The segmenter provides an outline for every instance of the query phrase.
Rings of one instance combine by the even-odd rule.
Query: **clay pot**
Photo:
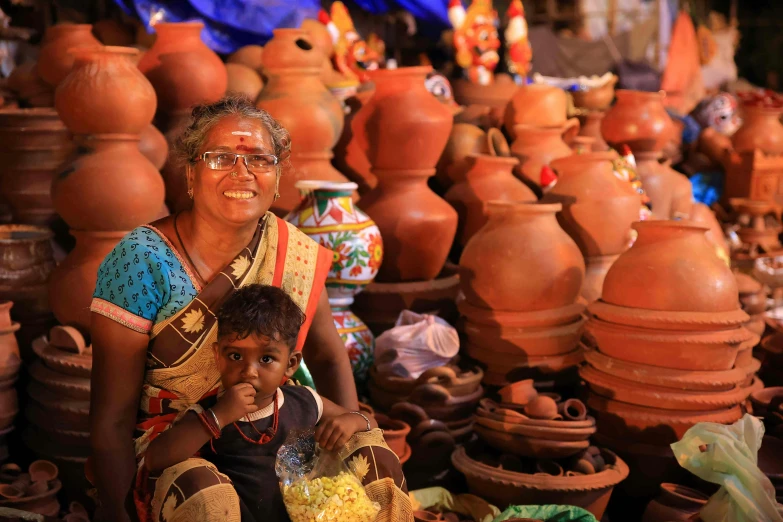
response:
[[[486,132],[477,126],[465,123],[454,123],[445,148],[437,164],[436,178],[442,188],[447,189],[453,184],[464,179],[464,175],[469,169],[472,162],[471,157],[475,154],[490,154],[490,150]]]
[[[693,489],[670,483],[660,484],[660,494],[649,503],[642,518],[642,522],[675,521],[688,521],[704,507],[709,499],[707,495]]]
[[[609,145],[619,150],[622,145],[627,144],[634,154],[641,152],[660,152],[673,136],[674,128],[671,118],[665,110],[663,102],[664,94],[647,92],[624,90],[616,90],[617,102],[606,114],[601,124],[602,135]]]
[[[75,134],[92,134],[109,133],[140,134],[152,121],[158,101],[154,89],[129,58],[139,53],[133,47],[82,47],[71,50],[75,61],[71,73],[61,81],[55,93],[55,107],[66,126]]]
[[[653,209],[653,217],[657,219],[690,219],[693,207],[692,185],[686,176],[660,163],[660,153],[635,153],[637,164],[637,173],[644,186],[645,192],[650,198]]]
[[[757,148],[766,154],[776,155],[783,154],[783,126],[780,122],[780,118],[783,113],[783,109],[744,105],[742,107],[742,115],[743,123],[731,137],[731,142],[736,152],[751,152]]]
[[[70,73],[76,58],[70,54],[71,48],[97,46],[103,45],[92,35],[92,26],[88,24],[61,24],[47,28],[42,42],[37,65],[37,71],[41,78],[51,86],[56,87]]]
[[[55,208],[73,230],[128,231],[141,224],[154,221],[163,205],[164,189],[163,180],[155,167],[140,153],[138,136],[128,135],[97,135],[84,137],[81,142],[85,153],[80,156],[57,177],[52,183],[52,197]]]
[[[592,111],[578,117],[580,124],[579,136],[593,138],[592,149],[596,152],[600,152],[609,150],[609,146],[604,139],[601,130],[602,121],[606,113],[605,111]]]
[[[479,110],[486,111],[486,125],[493,127],[502,127],[506,108],[518,89],[517,85],[508,74],[499,73],[495,75],[495,80],[492,84],[486,85],[477,84],[466,79],[457,79],[453,84],[454,99],[461,105],[467,106],[465,111]]]
[[[68,376],[89,380],[91,376],[92,362],[92,352],[80,354],[71,353],[55,347],[49,344],[44,336],[33,340],[33,350],[38,357],[42,360],[46,367],[57,373]],[[77,396],[74,398],[81,398],[85,399],[89,397]]]
[[[620,254],[626,250],[630,241],[631,224],[638,220],[641,197],[633,188],[631,184],[620,179],[613,172],[613,152],[599,153],[577,154],[552,161],[550,165],[558,175],[558,183],[543,197],[542,202],[562,203],[563,209],[558,215],[558,221],[563,229],[574,239],[585,257],[603,256]]]
[[[558,406],[552,398],[544,396],[538,396],[525,405],[524,410],[525,414],[533,419],[552,420],[558,415]]]
[[[51,517],[56,517],[59,513],[60,509],[60,505],[56,497],[62,486],[59,480],[55,480],[50,484],[48,484],[47,490],[34,495],[26,495],[20,498],[9,498],[0,500],[0,506],[7,506],[29,513],[34,513]]]
[[[476,357],[483,361],[489,356],[501,357],[508,357],[509,362],[516,361],[522,362],[529,358],[560,356],[570,353],[577,347],[578,341],[583,331],[584,319],[580,318],[570,323],[548,327],[525,327],[521,328],[481,326],[475,325],[468,321],[462,327],[467,340],[468,351],[483,350],[487,353]]]
[[[662,311],[613,305],[600,300],[590,304],[588,308],[591,313],[603,321],[645,329],[689,331],[696,332],[713,332],[719,330],[729,330],[738,328],[749,320],[749,316],[739,308],[728,312],[714,312]]]
[[[584,420],[587,415],[587,410],[584,404],[579,399],[568,399],[558,405],[558,412],[565,420],[576,421]]]
[[[546,460],[539,460],[536,464],[536,471],[545,475],[559,477],[564,475],[564,471],[561,465],[553,461],[544,459]]]
[[[38,106],[44,106],[51,107],[51,103],[44,105],[36,105],[32,104],[32,100],[49,98],[53,99],[54,90],[52,86],[42,80],[38,74],[36,62],[27,62],[18,65],[13,69],[7,80],[7,87],[17,95],[20,99],[28,101],[33,107]]]
[[[567,118],[567,94],[561,89],[544,84],[529,84],[518,88],[505,109],[504,124],[506,130],[512,138],[516,138],[519,131],[515,127],[519,125],[526,125],[534,127],[557,127],[565,125]]]
[[[58,476],[58,467],[53,463],[46,460],[38,460],[31,463],[28,469],[32,482],[43,481],[45,482],[55,480]]]
[[[531,401],[537,397],[538,393],[533,386],[534,382],[531,378],[526,380],[523,380],[502,388],[497,391],[503,402],[508,403],[512,403],[522,405],[526,405]]]
[[[149,160],[156,169],[160,170],[166,162],[169,151],[168,144],[165,137],[154,125],[150,124],[140,133],[139,149],[144,156]]]
[[[229,56],[227,59],[227,63],[232,63],[245,65],[259,74],[263,66],[263,54],[264,48],[259,45],[248,45],[240,48]]]
[[[511,146],[511,152],[520,162],[520,166],[515,169],[515,174],[531,186],[540,187],[541,167],[559,158],[570,156],[573,152],[569,146],[563,141],[563,134],[570,128],[568,125],[574,125],[570,123],[565,127],[548,127],[516,126],[516,137]],[[578,120],[571,120],[577,125]]]
[[[592,111],[607,109],[611,104],[615,95],[615,86],[618,80],[617,76],[613,75],[611,79],[599,87],[595,87],[584,90],[577,89],[571,93],[572,95],[575,107]]]
[[[228,82],[226,92],[244,95],[252,100],[255,100],[263,87],[263,81],[258,73],[245,65],[234,63],[227,63],[226,66]]]
[[[406,438],[411,429],[409,425],[399,420],[392,419],[384,415],[376,414],[375,418],[378,422],[379,428],[383,430],[384,439],[389,447],[398,457],[402,457],[406,451]]]
[[[474,430],[481,440],[499,451],[522,457],[535,458],[560,459],[570,457],[584,451],[589,446],[588,435],[584,436],[581,440],[554,440],[550,438],[538,438],[515,434],[500,426],[496,429],[489,428],[478,422],[474,427]]]
[[[8,326],[0,328],[0,380],[15,379],[21,364],[21,360],[18,343],[15,334],[20,328],[20,323],[14,323]]]
[[[358,141],[354,138],[356,132],[364,133],[364,129],[355,128],[354,121],[357,115],[375,94],[374,85],[370,84],[363,84],[363,89],[348,97],[344,102],[346,113],[343,132],[333,150],[335,156],[334,161],[335,166],[350,179],[359,185],[361,194],[366,193],[377,185],[377,179],[371,171],[371,166],[366,154],[366,140],[362,139]]]
[[[53,254],[51,242],[53,235],[49,230],[39,227],[24,225],[0,225],[0,286],[4,286],[16,288],[45,283],[54,266]]]
[[[469,159],[469,168],[462,179],[456,182],[445,194],[444,199],[456,209],[459,216],[457,239],[462,246],[466,245],[469,239],[485,225],[488,219],[485,208],[486,203],[492,200],[514,202],[534,202],[537,198],[531,190],[513,176],[513,168],[519,163],[516,158],[478,154],[470,154]]]
[[[495,310],[524,312],[563,307],[574,303],[581,287],[584,274],[584,262],[578,248],[571,238],[559,227],[554,214],[563,208],[559,205],[489,201],[486,208],[489,216],[487,224],[471,238],[464,250],[460,262],[461,286],[468,302],[476,306]],[[508,238],[516,238],[512,243]]]
[[[225,94],[227,85],[227,75],[225,66],[218,56],[201,40],[201,32],[204,27],[203,22],[157,22],[154,28],[157,35],[155,42],[138,63],[138,69],[148,78],[158,96],[158,105],[163,112],[172,113],[187,110],[194,104],[215,102]]]
[[[603,301],[618,306],[651,310],[691,312],[732,312],[738,309],[739,301],[736,280],[727,265],[717,256],[713,247],[706,239],[705,228],[683,221],[646,221],[634,223],[633,227],[638,233],[638,237],[632,248],[619,257],[607,274],[603,289]]]

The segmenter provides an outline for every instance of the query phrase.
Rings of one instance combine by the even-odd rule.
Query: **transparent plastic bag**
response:
[[[380,505],[370,500],[361,482],[348,468],[335,452],[329,452],[320,448],[315,442],[312,429],[306,430],[291,430],[277,454],[275,468],[280,483],[284,504],[292,522],[374,522],[380,510]]]

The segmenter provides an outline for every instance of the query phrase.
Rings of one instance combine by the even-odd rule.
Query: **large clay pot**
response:
[[[49,27],[45,33],[38,59],[37,71],[41,78],[51,86],[56,87],[71,71],[75,58],[70,52],[74,47],[93,46],[99,46],[103,45],[92,35],[92,26],[88,24],[62,24]]]
[[[576,154],[552,161],[550,164],[558,176],[557,184],[543,197],[542,202],[556,202],[562,204],[563,210],[558,215],[558,220],[563,229],[574,239],[585,257],[603,256],[619,254],[626,250],[630,242],[631,223],[638,221],[641,198],[629,183],[614,175],[612,161],[617,155],[611,152],[600,152],[596,153]]]
[[[363,209],[377,225],[383,239],[384,259],[376,279],[381,282],[426,281],[435,279],[443,268],[456,233],[458,218],[457,212],[427,187],[427,179],[434,173],[434,169],[414,170],[376,170],[375,172],[379,182],[378,186],[361,199]]]
[[[81,144],[85,152],[55,178],[52,184],[52,197],[55,208],[72,229],[81,230],[126,231],[155,219],[163,206],[164,192],[163,180],[157,170],[139,150],[139,137],[131,135],[98,135],[82,137]]]
[[[471,237],[486,224],[488,218],[485,207],[487,202],[493,200],[528,202],[536,201],[536,196],[529,188],[513,176],[513,169],[518,163],[517,158],[509,157],[493,156],[485,154],[470,154],[468,158],[469,168],[462,179],[450,188],[443,198],[458,211],[459,219],[457,237],[463,247]]]
[[[642,152],[660,152],[672,137],[674,128],[671,118],[666,111],[663,104],[664,94],[647,92],[624,90],[617,90],[617,102],[606,114],[601,124],[601,131],[607,143],[618,150],[624,143],[630,147],[633,153]]]
[[[576,244],[558,225],[555,215],[562,207],[558,204],[544,204],[490,201],[487,205],[489,219],[486,225],[473,236],[466,246],[460,261],[461,286],[468,302],[476,306],[497,310],[525,312],[558,308],[573,304],[579,294],[585,271],[584,260]]]
[[[166,162],[169,150],[169,146],[165,137],[154,125],[150,124],[144,128],[140,135],[139,149],[144,156],[159,170],[163,167]]]
[[[66,126],[75,134],[100,134],[104,133],[139,134],[152,122],[157,104],[155,91],[150,83],[129,58],[138,54],[138,49],[123,47],[101,47],[76,48],[71,51],[75,59],[72,71],[59,85],[55,94],[55,107]]]
[[[538,127],[552,127],[563,126],[567,119],[567,96],[564,90],[544,84],[529,84],[518,88],[505,109],[504,125],[506,130],[512,138],[516,137],[515,125],[528,125]]]
[[[253,100],[255,100],[263,87],[263,81],[258,73],[249,67],[241,64],[231,63],[227,63],[226,68],[228,77],[227,92],[243,95]]]
[[[159,106],[162,112],[173,113],[183,111],[198,103],[210,103],[218,100],[225,94],[227,83],[227,75],[225,66],[218,56],[201,40],[201,32],[204,26],[202,22],[159,22],[154,26],[157,36],[154,45],[146,52],[138,64],[139,70],[147,77],[157,93]]]
[[[280,181],[280,199],[273,204],[273,210],[287,213],[294,209],[300,201],[300,195],[294,184],[301,180],[318,180],[336,182],[347,182],[346,178],[331,165],[332,149],[343,131],[344,115],[340,102],[326,88],[320,80],[320,66],[326,58],[321,51],[313,46],[308,32],[297,29],[276,29],[273,37],[265,47],[264,70],[268,80],[257,100],[256,106],[266,110],[287,129],[291,137],[291,172],[285,172]]]
[[[731,141],[736,152],[751,152],[756,149],[760,149],[763,153],[776,155],[783,154],[783,125],[781,125],[780,120],[783,109],[753,106],[745,104],[742,108],[742,114],[743,122],[739,129],[731,136]]]
[[[520,161],[520,165],[514,172],[524,181],[537,187],[540,186],[541,168],[556,159],[571,155],[573,152],[563,139],[563,134],[579,122],[573,119],[572,122],[560,127],[538,127],[526,125],[519,125],[515,127],[516,137],[511,146],[511,153]]]
[[[334,161],[335,166],[351,180],[359,185],[359,191],[362,195],[377,186],[377,179],[371,171],[371,166],[366,154],[366,140],[361,140],[361,146],[354,137],[357,130],[363,133],[364,129],[355,128],[354,121],[356,116],[374,95],[375,91],[372,84],[364,84],[364,89],[346,99],[344,103],[347,111],[343,132],[333,150],[335,156]]]
[[[635,154],[637,165],[637,173],[644,187],[646,194],[650,197],[653,216],[658,219],[668,219],[679,218],[689,219],[693,209],[692,185],[686,176],[672,169],[668,166],[660,163],[660,153],[653,152]]]
[[[638,231],[638,237],[632,248],[621,255],[615,262],[606,277],[603,289],[603,301],[617,306],[650,310],[692,312],[730,312],[739,309],[739,296],[735,277],[728,266],[717,255],[715,249],[705,236],[706,228],[686,221],[646,221],[634,223],[633,228]]]
[[[643,515],[642,522],[651,522],[668,521],[675,522],[692,520],[693,515],[697,514],[706,504],[709,497],[701,492],[677,484],[663,483],[660,487],[660,494],[649,503]]]

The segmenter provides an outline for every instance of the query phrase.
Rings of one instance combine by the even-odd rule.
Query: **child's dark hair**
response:
[[[297,304],[282,290],[272,286],[257,284],[253,284],[241,288],[235,291],[222,306],[217,314],[218,326],[218,339],[227,336],[235,336],[239,339],[244,339],[252,335],[261,335],[280,340],[287,343],[290,348],[294,347],[301,327],[305,320],[305,316]]]

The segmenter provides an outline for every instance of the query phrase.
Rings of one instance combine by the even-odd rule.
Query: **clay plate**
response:
[[[570,428],[566,426],[560,427],[537,427],[523,424],[507,423],[480,416],[476,416],[476,424],[497,431],[532,438],[545,439],[555,441],[577,442],[587,440],[590,436],[596,432],[595,426],[584,428]]]
[[[599,300],[588,305],[588,311],[603,320],[608,322],[630,326],[664,330],[700,330],[711,331],[735,328],[749,320],[749,315],[739,308],[735,311],[719,313],[707,312],[691,312],[661,311],[622,307]]]
[[[590,444],[588,440],[567,442],[533,438],[501,432],[476,424],[473,429],[479,437],[489,445],[501,451],[524,457],[539,458],[565,458],[576,454],[588,448]]]

